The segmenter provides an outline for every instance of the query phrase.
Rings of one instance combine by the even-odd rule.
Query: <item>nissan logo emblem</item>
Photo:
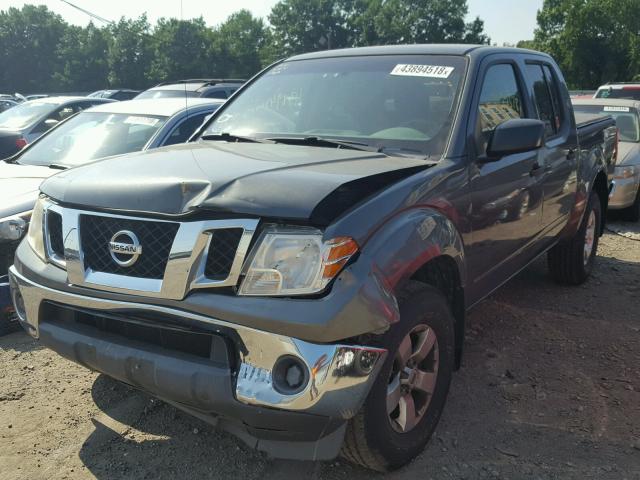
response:
[[[142,252],[142,247],[137,237],[133,232],[126,230],[121,230],[113,235],[108,245],[111,257],[117,264],[123,267],[128,267],[134,264],[138,259]]]

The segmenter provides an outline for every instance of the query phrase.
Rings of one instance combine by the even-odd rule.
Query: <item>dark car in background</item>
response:
[[[5,111],[19,104],[16,102],[7,98],[0,98],[0,113]]]
[[[4,290],[8,290],[6,276],[8,268],[13,262],[14,252],[29,223],[32,209],[37,199],[39,186],[42,181],[60,171],[106,157],[181,143],[189,139],[199,126],[225,102],[218,100],[195,98],[185,103],[184,99],[137,100],[100,105],[82,112],[52,129],[26,148],[8,160],[0,161],[0,335],[13,329],[14,324],[13,309],[1,298],[8,298]]]
[[[245,80],[241,79],[188,79],[171,82],[167,82],[161,83],[139,94],[136,98],[141,99],[176,97],[195,97],[224,99],[228,98],[237,90],[241,87]]]
[[[79,97],[50,97],[41,99],[24,102],[10,109],[0,113],[0,159],[8,158],[35,140],[50,129],[67,118],[85,109],[100,104],[114,101],[108,99]]]
[[[93,98],[105,98],[120,101],[130,100],[134,98],[140,94],[140,90],[122,89],[109,89],[105,90],[99,90],[91,93],[86,97]]]

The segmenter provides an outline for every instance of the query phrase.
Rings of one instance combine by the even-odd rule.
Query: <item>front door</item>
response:
[[[506,155],[501,158],[488,158],[487,149],[494,129],[501,123],[510,119],[527,117],[527,107],[524,101],[524,81],[517,65],[506,60],[502,64],[498,59],[481,70],[482,85],[470,120],[475,127],[474,144],[469,150],[476,153],[470,155],[471,209],[472,242],[467,251],[469,266],[469,278],[472,284],[474,298],[481,298],[516,272],[526,263],[532,254],[527,254],[541,228],[542,195],[541,178],[543,171],[539,162],[538,150]]]

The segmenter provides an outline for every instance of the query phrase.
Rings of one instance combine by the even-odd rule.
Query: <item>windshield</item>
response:
[[[10,109],[5,111],[0,114],[0,128],[22,128],[29,125],[44,115],[54,110],[57,106],[57,105],[50,103],[34,101],[30,101],[18,105]]]
[[[95,112],[83,112],[61,125],[25,151],[18,160],[20,164],[49,166],[55,164],[71,167],[86,163],[99,158],[127,153],[141,150],[155,133],[166,121],[166,117]]]
[[[192,90],[167,90],[161,89],[155,90],[151,89],[141,93],[134,98],[139,99],[147,99],[168,98],[191,97],[197,97],[198,93]]]
[[[615,120],[620,133],[620,141],[633,142],[640,142],[640,129],[638,112],[635,108],[620,106],[582,105],[574,105],[574,111],[579,112],[604,116],[612,116]]]
[[[277,65],[245,89],[208,127],[202,136],[226,134],[259,138],[294,137],[304,138],[312,136],[358,142],[377,148],[401,149],[420,154],[433,156],[442,154],[448,137],[466,64],[463,57],[419,55],[404,56],[377,56],[328,58],[285,62]]]
[[[608,87],[599,89],[596,94],[595,98],[607,98],[640,100],[640,86],[629,86],[625,87],[619,88],[614,88]]]

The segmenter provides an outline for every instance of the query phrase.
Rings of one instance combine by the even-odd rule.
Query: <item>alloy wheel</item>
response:
[[[426,412],[435,390],[438,372],[439,357],[437,337],[434,330],[424,323],[413,328],[403,339],[398,348],[395,358],[387,389],[387,411],[391,425],[398,433],[405,433],[411,431],[420,421]]]

